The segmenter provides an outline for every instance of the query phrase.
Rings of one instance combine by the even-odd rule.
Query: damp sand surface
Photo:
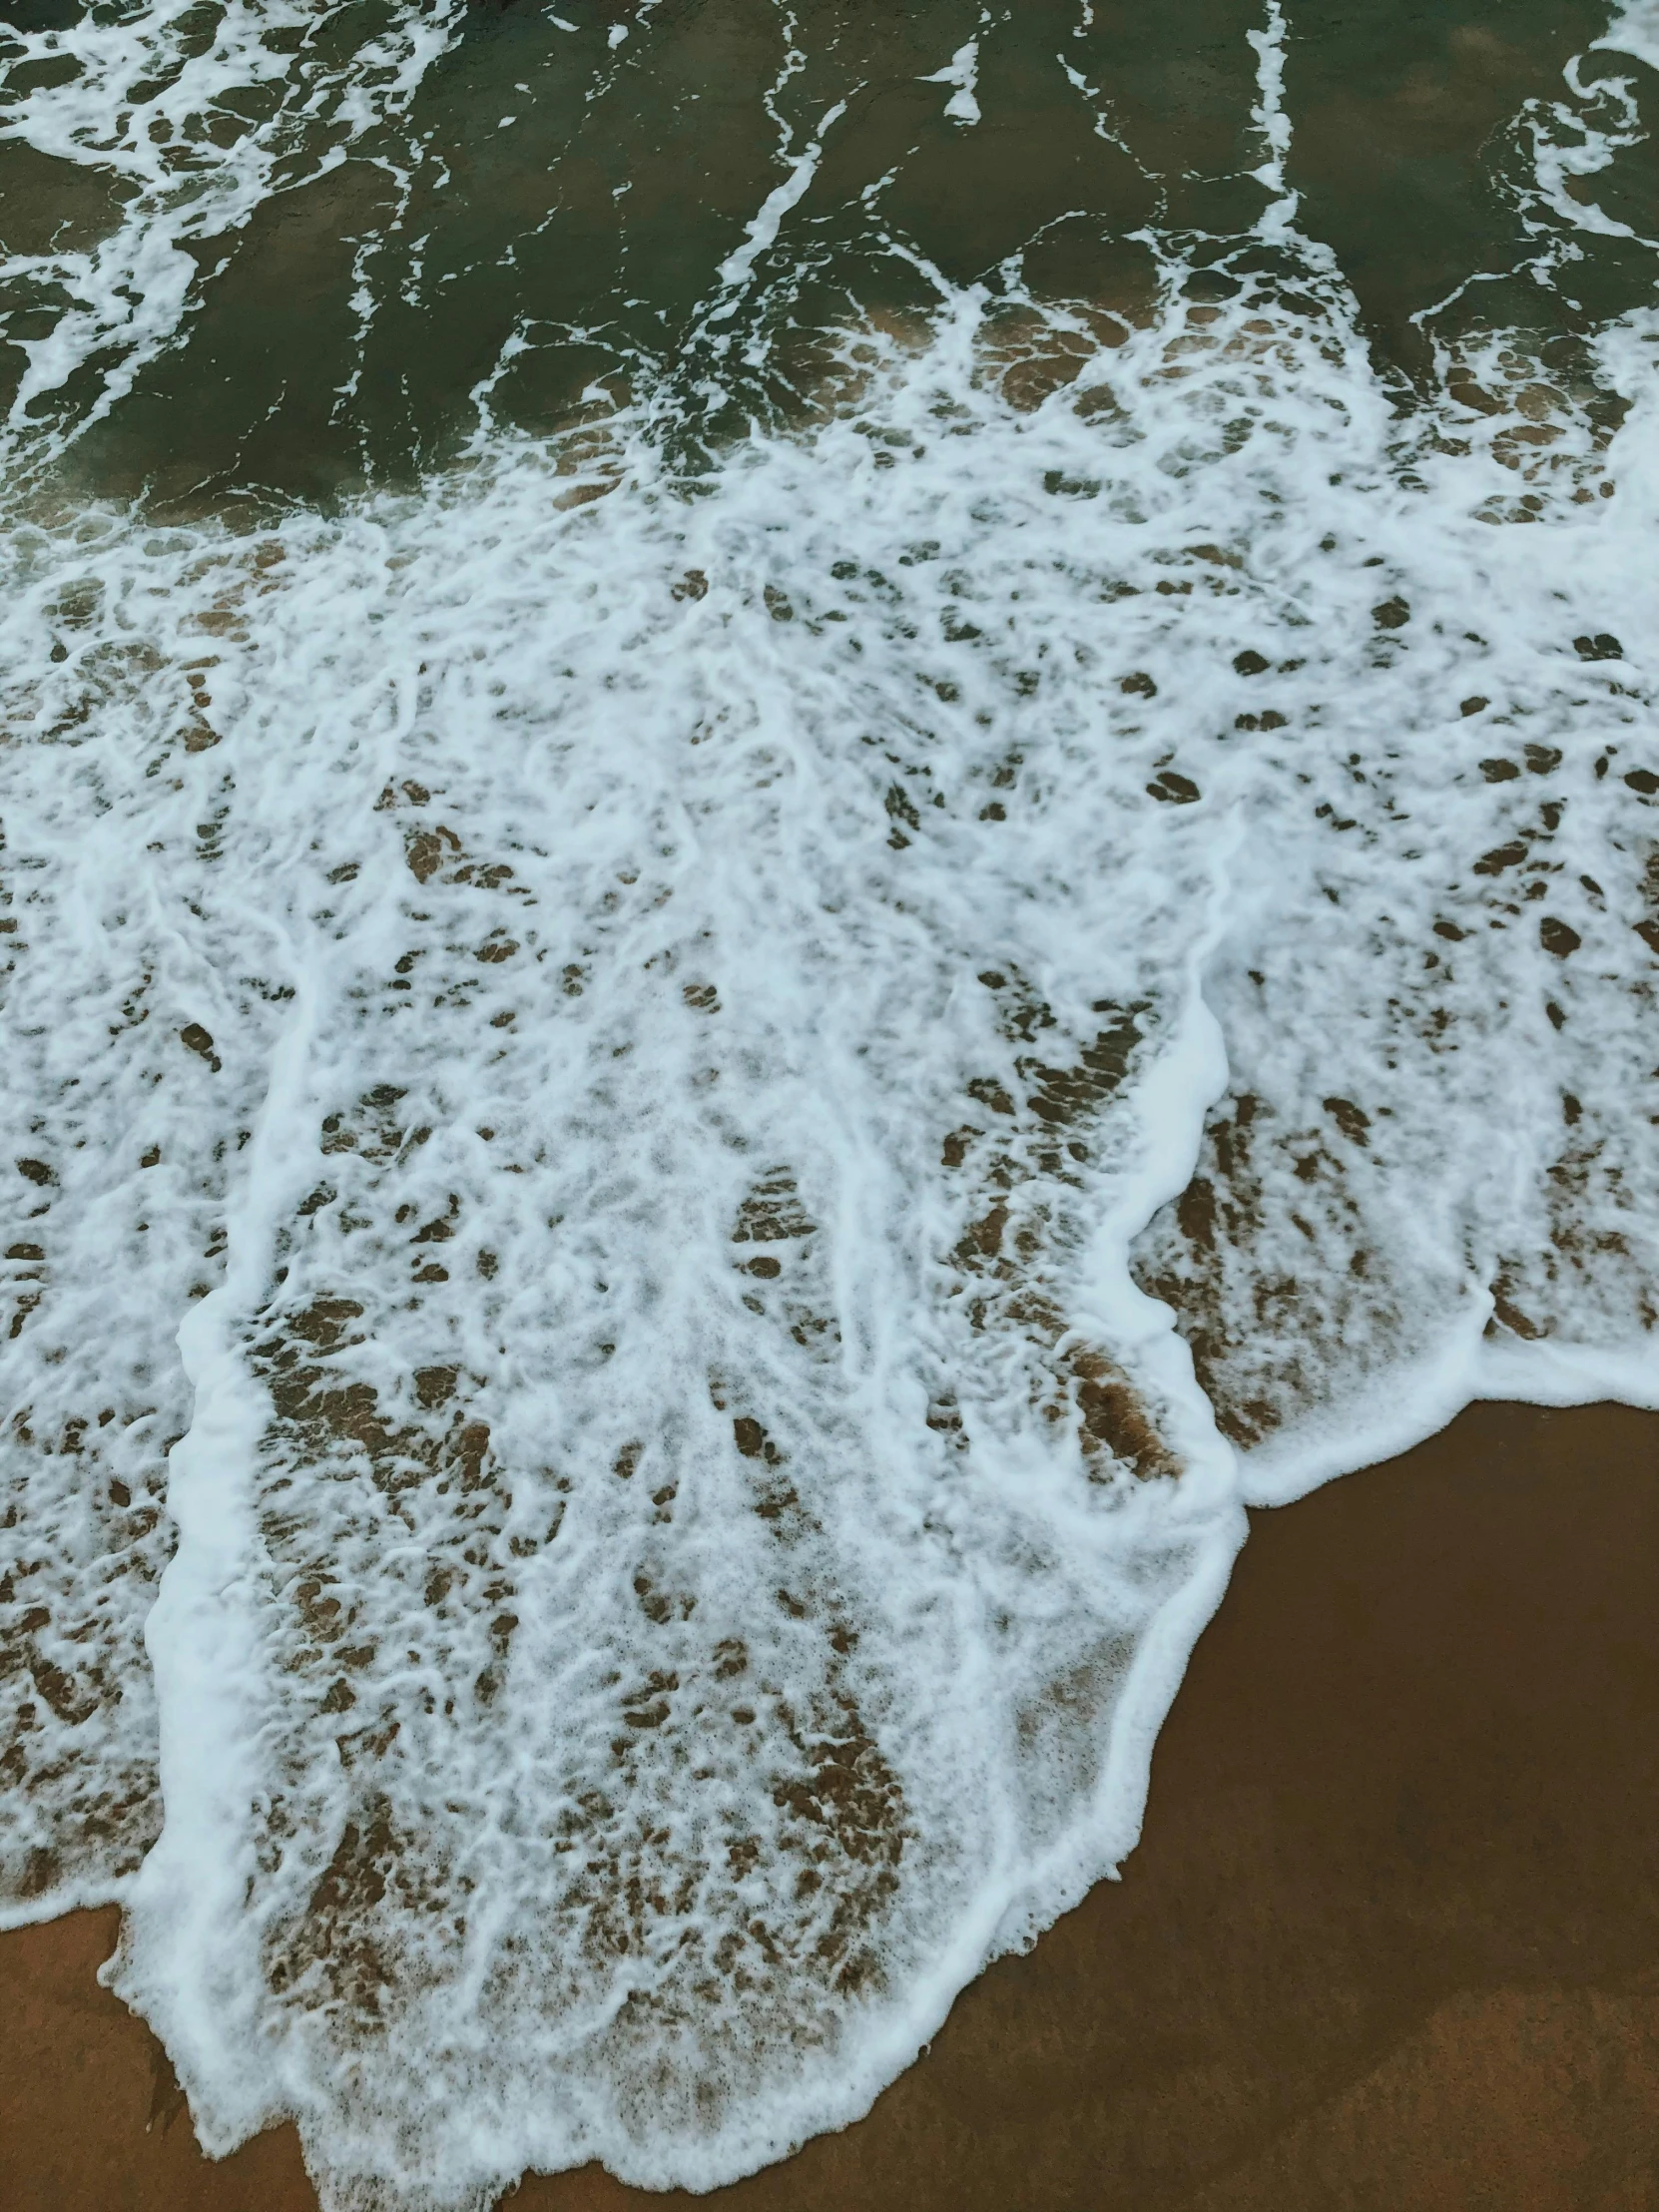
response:
[[[1650,2150],[1659,2121],[1659,1856],[1648,1811],[1659,1788],[1659,1648],[1651,1629],[1659,1553],[1659,1416],[1607,1405],[1556,1411],[1486,1403],[1401,1458],[1253,1519],[1251,1537],[1159,1740],[1145,1834],[1120,1883],[1102,1885],[1023,1956],[1000,1959],[962,1994],[929,2051],[853,2126],[706,2199],[636,2193],[594,2167],[521,2185],[515,2212],[616,2212],[672,2202],[756,2212],[1459,2212],[1498,2204],[1538,2212],[1647,2212],[1659,2199]],[[264,2133],[218,2165],[203,2159],[159,2044],[94,1978],[116,1931],[111,1909],[0,1936],[0,2010],[8,2024],[0,2097],[9,2212],[309,2212],[314,2202],[291,2127]]]

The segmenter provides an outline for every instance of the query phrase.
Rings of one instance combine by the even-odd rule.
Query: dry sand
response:
[[[1411,1454],[1254,1521],[1252,1538],[1158,1745],[1145,1835],[1120,1885],[1103,1885],[1025,1957],[1000,1961],[963,1995],[932,2048],[860,2124],[702,2204],[723,2212],[1659,2212],[1659,1417],[1604,1407],[1562,1412],[1484,1405]],[[217,2167],[201,2159],[166,2062],[148,2032],[94,1981],[116,1927],[110,1911],[0,1937],[0,2207],[5,2212],[309,2212],[293,2131],[276,2130]],[[524,2184],[511,2212],[641,2212],[660,2204],[592,2171]]]

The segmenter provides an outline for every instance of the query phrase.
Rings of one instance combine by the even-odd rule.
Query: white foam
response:
[[[846,340],[846,400],[812,431],[756,430],[685,481],[664,461],[651,392],[594,447],[483,424],[466,468],[262,533],[106,513],[13,527],[0,645],[18,743],[0,756],[16,957],[4,1107],[30,1306],[3,1359],[19,1509],[1,1534],[34,1668],[6,1912],[121,1894],[129,1910],[114,1982],[163,2035],[210,2150],[292,2113],[326,2206],[479,2204],[523,2170],[600,2158],[628,2180],[709,2188],[865,2109],[992,1951],[1027,1939],[1133,1847],[1155,1734],[1257,1499],[1283,1497],[1415,1438],[1476,1393],[1655,1400],[1655,855],[1652,317],[1618,320],[1570,389],[1512,332],[1458,353],[1489,402],[1401,405],[1371,364],[1335,267],[1296,237],[1277,12],[1257,42],[1270,200],[1220,306],[1193,298],[1176,246],[1155,320],[1018,406],[1008,338],[1076,364],[1080,314],[948,288],[925,346]],[[741,329],[838,109],[757,211],[707,303]],[[164,1827],[149,1782],[152,1706],[135,1639],[168,1543],[149,1484],[175,1429],[167,1498],[178,1542],[150,1620]],[[1304,263],[1295,296],[1250,270],[1264,240]]]
[[[799,204],[809,189],[821,158],[825,137],[845,112],[845,101],[836,103],[821,117],[814,137],[807,147],[790,161],[788,176],[768,197],[747,228],[744,243],[720,267],[721,283],[733,292],[748,284],[757,260],[775,245],[785,217]],[[727,297],[711,310],[711,320],[722,320],[736,310],[736,300]]]
[[[951,99],[946,104],[944,112],[951,120],[968,127],[976,126],[982,117],[976,94],[979,51],[979,40],[975,38],[961,44],[944,67],[923,77],[920,82],[942,84],[953,88]]]
[[[1659,7],[1651,0],[1626,0],[1616,11],[1611,28],[1602,38],[1592,42],[1590,51],[1608,51],[1627,54],[1659,70]]]

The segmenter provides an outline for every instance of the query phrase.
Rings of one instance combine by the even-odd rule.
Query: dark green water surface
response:
[[[1195,0],[1164,8],[1042,0],[982,17],[956,0],[905,9],[738,0],[666,0],[654,7],[491,0],[462,13],[402,109],[342,133],[337,90],[392,19],[372,0],[267,34],[296,65],[288,80],[230,91],[193,119],[149,124],[164,199],[185,200],[212,159],[264,137],[275,149],[268,189],[221,226],[197,214],[173,226],[191,264],[181,311],[165,345],[132,348],[117,329],[13,425],[84,423],[75,464],[84,484],[159,497],[323,495],[450,458],[478,426],[480,385],[495,422],[539,434],[667,380],[673,410],[717,425],[814,408],[832,393],[830,334],[869,323],[901,337],[921,330],[950,287],[981,287],[991,300],[1079,302],[1099,331],[1147,317],[1172,259],[1202,271],[1223,297],[1265,206],[1256,9],[1244,0]],[[1563,188],[1638,234],[1659,233],[1659,165],[1636,120],[1659,96],[1650,73],[1622,53],[1590,53],[1573,88],[1562,74],[1608,27],[1594,0],[1351,0],[1293,9],[1286,24],[1285,108],[1293,133],[1286,174],[1304,234],[1331,249],[1380,360],[1418,380],[1432,373],[1432,346],[1487,328],[1531,330],[1568,365],[1581,335],[1651,296],[1652,255],[1640,236],[1573,234],[1539,200],[1537,136],[1570,154],[1594,131],[1618,137],[1600,173]],[[140,190],[132,168],[13,141],[0,145],[0,226],[13,261],[14,336],[39,337],[65,304],[52,257],[92,251]],[[822,158],[739,296],[723,300],[721,270],[796,157],[818,144]],[[951,86],[928,80],[977,35],[976,126],[947,115]],[[71,10],[40,0],[10,17],[24,31],[70,22]],[[69,62],[33,62],[17,73],[23,91],[74,78]],[[137,355],[133,386],[107,405],[108,377]]]

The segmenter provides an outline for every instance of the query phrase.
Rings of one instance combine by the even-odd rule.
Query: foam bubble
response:
[[[1591,50],[1627,54],[1646,63],[1650,67],[1659,69],[1659,13],[1649,0],[1627,0],[1616,11],[1612,25],[1603,37],[1593,42]]]

